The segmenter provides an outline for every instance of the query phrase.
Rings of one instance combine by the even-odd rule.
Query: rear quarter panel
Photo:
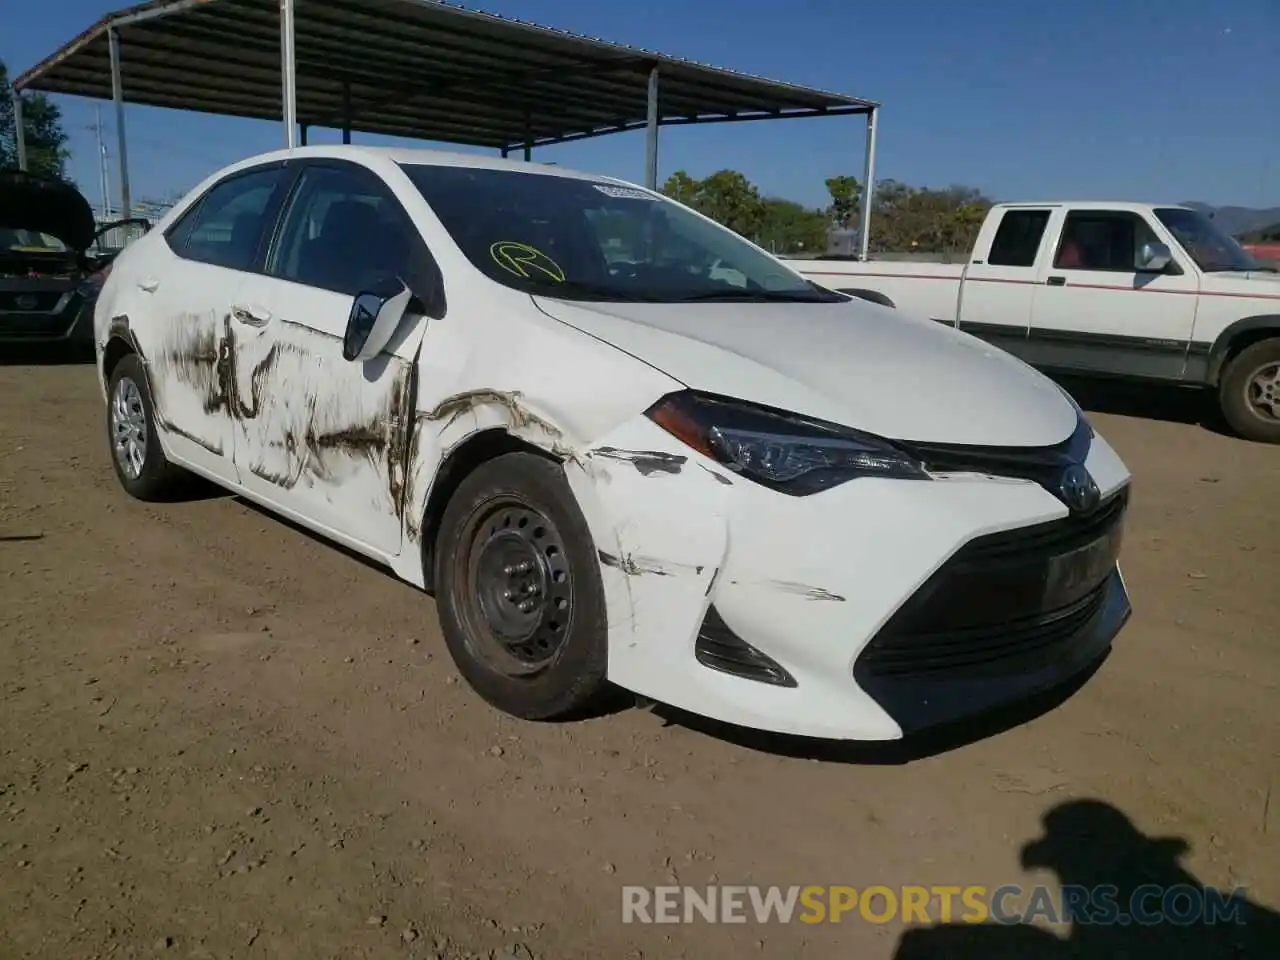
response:
[[[127,320],[133,307],[130,296],[131,291],[136,292],[137,263],[144,261],[156,243],[164,243],[163,235],[153,231],[128,246],[113,259],[110,272],[100,291],[94,306],[93,325],[93,337],[99,377],[99,385],[106,401],[106,388],[104,364],[104,351],[109,340],[114,336],[129,338]]]

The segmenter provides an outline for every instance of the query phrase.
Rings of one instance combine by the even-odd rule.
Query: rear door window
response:
[[[1050,210],[1008,210],[1003,215],[993,240],[987,263],[993,266],[1035,267],[1037,254],[1050,217]]]

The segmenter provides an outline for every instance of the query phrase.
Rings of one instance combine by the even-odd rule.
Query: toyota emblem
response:
[[[1072,464],[1064,470],[1059,483],[1059,497],[1073,512],[1088,513],[1096,507],[1100,499],[1100,491],[1087,469],[1082,464]]]
[[[39,300],[35,295],[29,294],[21,294],[16,297],[14,302],[16,307],[21,310],[33,310],[38,306]]]

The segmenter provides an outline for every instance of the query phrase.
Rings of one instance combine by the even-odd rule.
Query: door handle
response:
[[[1051,276],[1046,279],[1046,284],[1052,286],[1066,286],[1066,278],[1062,276]]]
[[[151,293],[155,292],[159,286],[159,280],[148,279],[138,281],[137,286],[142,292]]]
[[[271,319],[270,312],[260,307],[232,306],[232,315],[237,321],[248,326],[259,327],[265,326]]]

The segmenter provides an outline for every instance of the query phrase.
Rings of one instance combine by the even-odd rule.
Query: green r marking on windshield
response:
[[[535,271],[555,282],[562,283],[566,278],[563,269],[553,260],[538,249],[527,244],[510,241],[500,241],[492,244],[490,248],[490,256],[502,268],[525,279],[534,279],[529,271]]]

